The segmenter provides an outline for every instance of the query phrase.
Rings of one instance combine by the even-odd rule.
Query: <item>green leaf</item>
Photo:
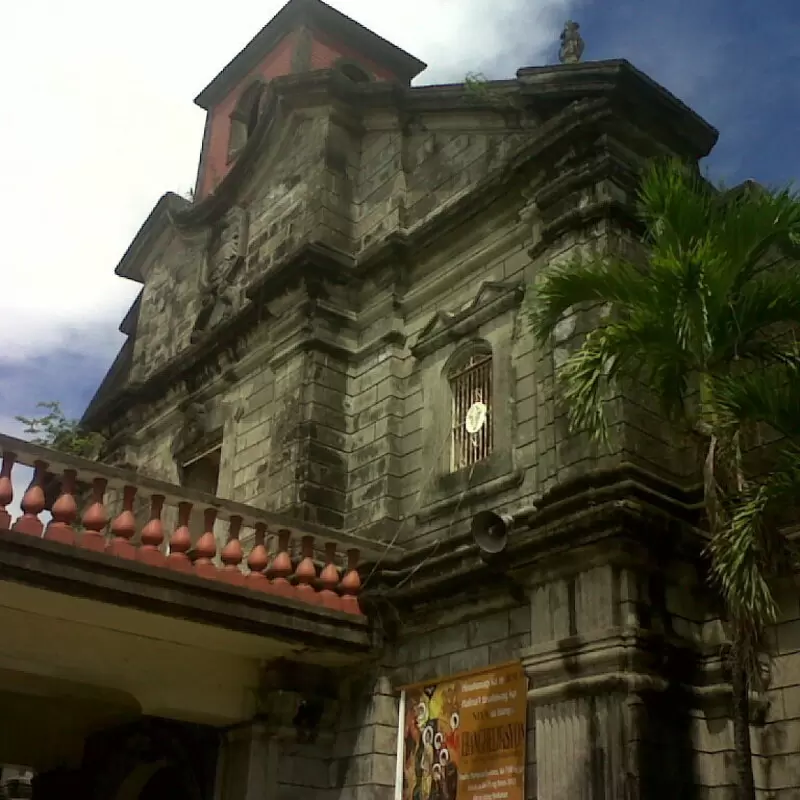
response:
[[[780,513],[800,490],[800,349],[793,338],[800,321],[800,202],[795,192],[747,185],[728,191],[711,185],[692,168],[676,160],[654,162],[643,172],[637,206],[645,231],[642,260],[613,257],[577,257],[544,270],[526,296],[531,331],[542,345],[548,344],[564,318],[596,305],[604,306],[604,319],[584,337],[557,344],[572,351],[557,371],[572,429],[587,429],[595,439],[607,438],[606,402],[614,391],[635,381],[647,386],[667,414],[709,440],[705,465],[706,509],[713,535],[710,550],[713,578],[741,635],[742,658],[749,658],[777,612],[771,587],[792,550],[780,531]],[[746,475],[739,443],[741,432],[756,423],[770,425],[785,436],[780,462],[765,480]],[[699,404],[689,402],[699,387]],[[753,676],[755,660],[746,665]]]
[[[24,432],[30,436],[33,443],[52,448],[59,451],[86,458],[96,458],[104,441],[103,437],[99,434],[82,429],[77,420],[68,419],[57,401],[39,402],[36,407],[48,412],[38,417],[17,416],[16,420],[26,426]]]

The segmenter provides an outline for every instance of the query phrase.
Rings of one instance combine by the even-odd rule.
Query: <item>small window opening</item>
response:
[[[256,81],[243,92],[231,116],[228,152],[229,160],[233,158],[246,143],[255,130],[258,122],[262,95],[264,88],[262,82]]]
[[[221,445],[216,445],[215,447],[193,458],[182,465],[182,485],[187,488],[215,495],[218,489],[221,458]]]
[[[212,448],[205,451],[184,462],[181,467],[181,485],[186,488],[207,493],[216,496],[218,491],[221,459],[221,444],[217,444]],[[193,544],[200,538],[204,531],[203,508],[193,508],[189,523],[190,536]]]
[[[349,79],[354,82],[359,83],[366,83],[371,81],[370,75],[366,71],[356,64],[346,62],[338,65],[339,71]]]
[[[492,384],[492,357],[490,353],[481,352],[473,354],[450,372],[449,380],[452,397],[452,429],[451,470],[456,471],[477,463],[485,459],[491,454],[493,443]],[[478,403],[482,404],[485,413],[472,414],[472,427],[466,424],[470,409],[482,411],[481,407],[473,408]],[[477,421],[479,425],[477,430],[472,429]]]

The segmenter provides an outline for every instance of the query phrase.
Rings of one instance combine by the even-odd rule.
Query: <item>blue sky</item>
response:
[[[34,413],[37,400],[60,400],[70,415],[80,415],[122,342],[116,329],[138,287],[113,276],[113,268],[161,192],[186,190],[193,184],[204,116],[191,99],[281,5],[273,0],[230,0],[235,13],[204,15],[191,0],[141,0],[134,9],[92,0],[41,0],[5,11],[0,37],[0,67],[5,75],[26,73],[29,78],[14,85],[0,117],[0,145],[9,160],[0,205],[7,232],[0,260],[5,288],[0,295],[0,431],[19,434],[13,415]],[[482,71],[493,77],[510,77],[518,67],[555,62],[560,29],[567,18],[577,19],[587,45],[583,60],[625,58],[680,97],[722,131],[719,143],[707,164],[712,176],[734,182],[750,177],[774,185],[800,179],[800,8],[790,0],[759,2],[711,0],[495,0],[414,0],[385,4],[367,0],[337,0],[334,5],[431,64],[419,83],[459,80],[468,71]]]

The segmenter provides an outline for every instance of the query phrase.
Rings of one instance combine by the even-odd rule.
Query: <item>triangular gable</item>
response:
[[[337,38],[376,63],[384,65],[401,80],[408,83],[426,68],[426,64],[320,0],[290,0],[199,94],[195,99],[196,104],[206,110],[216,105],[254,69],[286,35],[301,25],[306,25]]]
[[[422,329],[411,351],[415,357],[421,358],[438,349],[454,339],[469,335],[486,322],[520,303],[524,294],[524,285],[521,281],[509,282],[486,281],[481,284],[475,297],[461,308],[453,311],[437,311]]]

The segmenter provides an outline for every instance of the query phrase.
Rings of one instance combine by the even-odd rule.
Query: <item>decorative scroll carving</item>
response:
[[[203,273],[200,281],[201,307],[196,319],[192,335],[193,341],[238,311],[245,301],[242,273],[248,246],[249,230],[249,219],[246,210],[237,207],[228,212],[222,222],[210,232]]]

